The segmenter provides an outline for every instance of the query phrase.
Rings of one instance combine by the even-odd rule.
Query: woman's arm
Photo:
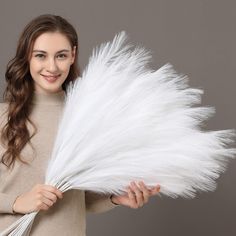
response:
[[[114,204],[111,199],[111,195],[98,194],[98,193],[93,192],[89,191],[85,191],[85,196],[86,210],[89,212],[95,213],[99,213],[107,211],[112,209],[118,205],[116,204]]]

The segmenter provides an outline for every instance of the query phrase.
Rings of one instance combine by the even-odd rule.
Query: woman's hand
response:
[[[113,203],[120,205],[128,206],[128,207],[136,209],[137,208],[141,207],[146,203],[148,202],[149,198],[150,197],[159,193],[160,189],[160,185],[157,185],[157,186],[150,189],[148,189],[144,183],[142,181],[138,183],[138,186],[135,182],[131,182],[130,186],[127,189],[127,194],[125,195],[115,196],[117,195],[112,195],[111,199]]]
[[[50,185],[41,184],[37,184],[37,185],[33,187],[31,191],[25,193],[17,197],[13,205],[13,210],[15,213],[19,213],[24,214],[34,212],[34,211],[47,210],[56,202],[58,198],[62,199],[62,192],[56,188]]]

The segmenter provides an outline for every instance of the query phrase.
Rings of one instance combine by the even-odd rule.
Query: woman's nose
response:
[[[56,72],[58,69],[57,63],[56,62],[54,58],[51,59],[50,58],[47,64],[47,71],[51,72],[52,73]]]

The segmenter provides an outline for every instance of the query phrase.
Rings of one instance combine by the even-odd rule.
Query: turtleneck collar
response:
[[[51,93],[45,94],[34,91],[33,95],[32,104],[52,105],[59,105],[63,104],[63,103],[65,99],[65,94],[64,90],[54,93]]]

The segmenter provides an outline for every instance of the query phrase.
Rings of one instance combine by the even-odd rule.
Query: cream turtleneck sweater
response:
[[[59,93],[47,94],[34,93],[32,104],[32,111],[29,117],[37,127],[37,134],[30,140],[35,150],[35,152],[28,143],[21,153],[24,158],[30,165],[27,165],[17,161],[12,171],[9,170],[0,162],[0,233],[23,215],[19,214],[13,214],[12,207],[17,196],[32,189],[32,187],[39,183],[44,183],[44,179],[46,167],[51,154],[56,133],[63,109],[65,95],[64,91],[60,91]],[[111,209],[116,206],[110,200],[109,196],[104,196],[93,193],[76,190],[71,190],[63,194],[63,199],[57,201],[55,205],[51,207],[48,211],[41,211],[36,217],[31,232],[31,236],[62,236],[66,235],[73,236],[85,236],[86,218],[86,211],[97,212],[105,211]],[[7,108],[7,103],[0,103],[0,128],[2,128],[6,121],[6,114],[3,113]],[[5,149],[2,144],[0,146],[0,159]],[[27,123],[31,134],[33,131],[33,127]]]

